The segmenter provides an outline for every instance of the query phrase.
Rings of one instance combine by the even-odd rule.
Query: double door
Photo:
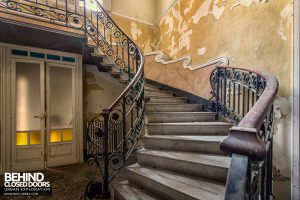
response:
[[[49,63],[42,61],[24,60],[14,59],[11,63],[11,86],[12,106],[11,110],[12,116],[12,171],[19,171],[40,170],[46,167],[50,167],[69,164],[76,162],[76,140],[77,136],[75,132],[74,115],[75,90],[74,83],[74,68],[71,66]]]

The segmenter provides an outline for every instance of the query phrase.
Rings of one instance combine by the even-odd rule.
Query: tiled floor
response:
[[[71,165],[59,167],[50,168],[40,172],[44,173],[46,181],[50,181],[52,189],[52,196],[46,197],[0,197],[1,200],[29,200],[33,199],[42,200],[77,200],[84,199],[85,188],[89,179],[88,178],[91,173],[91,168],[86,162],[81,164]],[[126,175],[126,171],[123,168],[116,177],[111,185],[115,182],[117,182],[125,179]],[[136,162],[136,156],[133,154],[129,159],[125,165],[130,165]],[[0,176],[0,186],[3,186],[3,176]],[[112,192],[112,187],[111,190]]]

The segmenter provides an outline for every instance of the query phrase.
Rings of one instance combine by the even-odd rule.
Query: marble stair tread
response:
[[[215,121],[213,122],[209,121],[207,122],[175,122],[169,123],[171,122],[165,123],[146,123],[146,133],[149,135],[202,135],[228,135],[230,129],[232,125],[228,123]]]
[[[157,150],[168,150],[177,151],[196,152],[225,155],[223,154],[225,153],[220,150],[220,143],[228,136],[220,136],[216,135],[212,136],[197,136],[171,135],[145,135],[143,138],[144,144],[144,148],[148,149]]]
[[[213,155],[197,153],[187,152],[168,151],[154,150],[142,149],[138,151],[138,154],[145,154],[158,157],[163,157],[167,159],[177,160],[192,163],[217,167],[221,168],[225,168],[228,169],[230,164],[231,159],[227,156]]]
[[[192,104],[174,103],[144,103],[146,104],[145,108],[147,113],[154,112],[197,112],[202,111],[202,106],[199,104]]]
[[[153,89],[160,90],[160,87],[158,86],[147,84],[145,84],[144,87],[146,89]]]
[[[149,92],[153,91],[157,92],[161,92],[174,93],[174,92],[166,90],[151,88],[144,88],[145,91],[149,91]]]
[[[131,175],[129,175],[130,181],[132,180],[136,182],[145,188],[162,195],[164,198],[177,200],[186,199],[211,200],[219,200],[224,199],[225,189],[225,184],[213,181],[207,179],[197,178],[179,173],[172,172],[168,171],[155,169],[151,168],[143,167],[137,164],[127,167],[127,169]]]
[[[211,121],[213,122],[180,122],[164,123],[149,123],[146,125],[157,126],[163,126],[161,125],[166,126],[200,126],[198,125],[205,126],[213,126],[211,125],[218,126],[226,126],[224,127],[230,126],[228,127],[233,126],[229,123],[216,121]]]
[[[181,140],[186,141],[203,142],[214,142],[219,143],[223,141],[227,136],[194,136],[176,135],[145,135],[144,138],[149,138],[165,140]]]
[[[135,186],[127,181],[123,181],[119,183],[116,183],[114,186],[115,192],[116,190],[114,199],[117,200],[161,200],[161,198],[157,197],[142,189]]]
[[[145,94],[145,98],[151,98],[166,99],[170,99],[174,98],[181,99],[188,99],[188,97],[183,97],[169,96],[160,96],[152,95],[154,96],[150,95],[148,96],[146,95]]]
[[[216,121],[216,113],[212,112],[148,112],[147,114],[148,118],[148,122],[154,123],[158,123],[177,122],[191,122],[212,121]]]

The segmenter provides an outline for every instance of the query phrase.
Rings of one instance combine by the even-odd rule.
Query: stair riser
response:
[[[171,159],[163,157],[149,155],[141,153],[138,153],[138,163],[143,166],[153,167],[155,168],[173,171],[173,172],[177,172],[187,174],[193,176],[198,176],[204,178],[212,179],[213,180],[225,182],[226,180],[228,169],[226,168],[222,168],[214,166],[210,166],[202,164],[183,161]]]
[[[160,125],[147,125],[147,130],[149,135],[228,135],[230,126],[210,125]]]
[[[154,91],[150,90],[152,91],[148,90],[145,90],[145,96],[168,96],[172,97],[173,95],[173,93],[172,93],[161,91],[157,90],[159,91]]]
[[[201,105],[191,105],[187,104],[177,105],[151,105],[147,104],[145,109],[147,113],[148,112],[200,112],[201,110]]]
[[[111,66],[103,65],[99,65],[99,67],[104,69],[109,72],[110,71],[112,71],[113,67]]]
[[[120,76],[122,75],[118,74],[111,74],[114,78],[119,79],[120,79]]]
[[[176,98],[172,97],[168,98],[153,98],[149,97],[148,99],[146,96],[146,102],[157,103],[185,103],[183,104],[187,103],[187,99],[185,98]]]
[[[128,170],[128,177],[129,181],[142,188],[162,198],[176,200],[196,200],[196,199],[192,197],[174,190],[164,185],[158,183],[152,180]]]
[[[191,113],[187,114],[180,113],[169,114],[171,113],[165,114],[161,113],[149,113],[148,116],[148,122],[151,123],[159,123],[178,122],[202,122],[215,121],[215,115],[213,114],[195,114]]]
[[[166,139],[150,138],[144,137],[144,148],[152,150],[169,150],[176,151],[195,152],[206,153],[219,154],[223,154],[219,147],[219,143],[217,142],[202,142],[192,141],[178,140]]]

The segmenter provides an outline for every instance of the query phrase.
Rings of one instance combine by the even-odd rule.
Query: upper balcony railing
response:
[[[58,0],[0,0],[0,13],[2,13],[2,18],[4,14],[16,16],[12,19],[17,20],[17,17],[20,17],[20,20],[28,19],[55,25],[62,26],[68,28],[84,31],[84,8],[80,6],[80,2],[77,0],[62,0],[64,1]]]

